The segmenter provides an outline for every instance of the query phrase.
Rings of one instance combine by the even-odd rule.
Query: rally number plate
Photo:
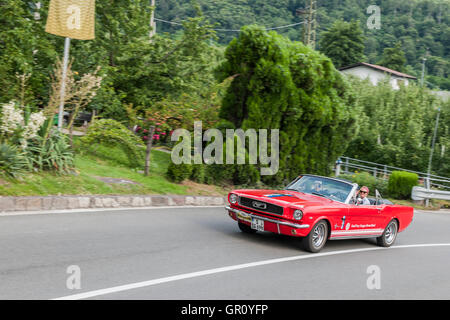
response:
[[[251,228],[256,230],[259,231],[264,231],[264,220],[259,219],[252,217],[251,226]]]

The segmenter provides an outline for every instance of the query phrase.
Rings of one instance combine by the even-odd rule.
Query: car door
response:
[[[384,207],[377,205],[361,205],[349,204],[349,217],[350,221],[347,223],[345,228],[349,231],[351,235],[359,237],[380,235],[383,231],[381,224],[381,212]]]
[[[380,235],[383,231],[379,226],[380,222],[379,217],[380,215],[378,206],[370,205],[361,205],[347,204],[348,209],[346,214],[339,218],[337,222],[336,220],[332,231],[331,238],[349,238],[368,237]]]

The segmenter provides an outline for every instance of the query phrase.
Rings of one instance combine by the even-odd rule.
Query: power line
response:
[[[263,29],[266,31],[282,29],[291,27],[306,23],[303,21],[301,22],[276,27],[268,28]],[[181,26],[183,24],[181,23],[170,21],[164,20],[162,19],[154,18],[155,21],[159,21],[165,23],[167,23],[173,25],[177,25]],[[235,29],[213,29],[211,30],[222,32],[241,32],[241,30]]]

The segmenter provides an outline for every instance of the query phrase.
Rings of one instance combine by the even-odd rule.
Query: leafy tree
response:
[[[448,163],[450,155],[448,151],[450,147],[448,136],[450,125],[449,121],[450,103],[445,103],[429,90],[412,83],[407,86],[401,86],[399,90],[393,90],[387,80],[374,87],[370,82],[352,78],[352,86],[356,91],[357,103],[361,110],[359,114],[360,122],[358,135],[354,137],[345,153],[347,156],[360,159],[422,172],[426,172],[430,153],[431,144],[438,106],[442,109],[434,153],[432,173],[445,176],[450,176]]]
[[[223,100],[220,116],[231,123],[235,128],[250,129],[280,129],[280,152],[279,170],[276,176],[262,176],[262,181],[269,184],[278,184],[291,179],[302,172],[330,173],[330,165],[342,151],[353,132],[355,121],[351,107],[352,96],[347,84],[328,58],[298,42],[293,42],[274,32],[267,32],[257,26],[247,26],[242,29],[239,37],[231,41],[225,53],[226,60],[219,69],[221,77],[219,79],[232,76],[234,77]]]
[[[401,46],[401,42],[397,42],[394,48],[385,48],[383,52],[383,57],[378,63],[378,64],[397,71],[403,72],[407,71],[405,69],[406,58]]]
[[[333,61],[334,65],[338,68],[365,60],[364,51],[364,37],[358,21],[346,22],[342,20],[337,20],[333,25],[331,29],[321,34],[320,46],[320,50]]]

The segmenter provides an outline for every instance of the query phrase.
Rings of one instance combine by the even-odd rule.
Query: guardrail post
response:
[[[342,161],[339,157],[337,161],[336,162],[336,166],[335,175],[337,178],[340,174]]]

